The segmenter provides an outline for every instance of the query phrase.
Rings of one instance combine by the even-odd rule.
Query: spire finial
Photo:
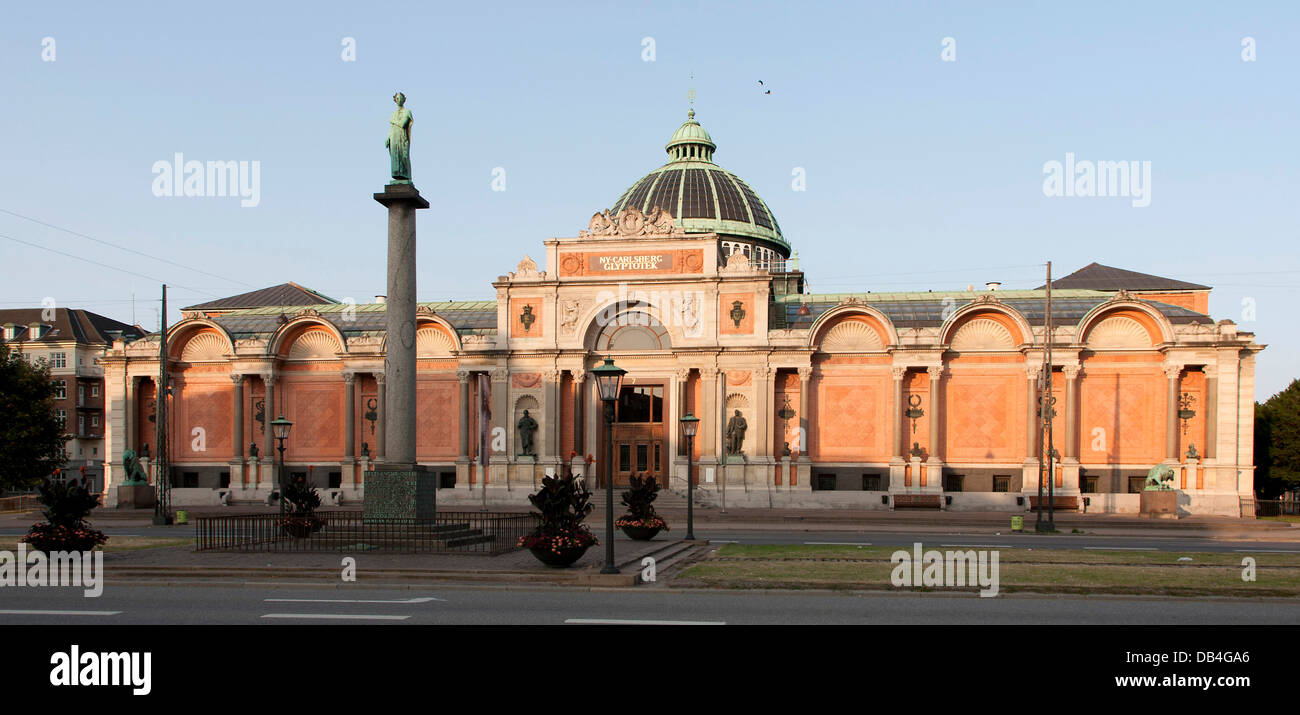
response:
[[[695,115],[693,107],[694,99],[695,101],[696,91],[694,85],[694,76],[692,72],[690,76],[691,81],[688,93],[688,100],[689,104],[688,115],[688,120],[693,120]]]

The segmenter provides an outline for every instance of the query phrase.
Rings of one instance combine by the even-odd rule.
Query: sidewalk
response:
[[[787,531],[914,532],[960,534],[989,534],[1009,531],[1012,514],[1001,512],[898,511],[832,509],[782,509],[742,508],[725,510],[697,506],[693,512],[697,528],[738,531]],[[1148,519],[1127,515],[1057,512],[1055,520],[1058,531],[1068,533],[1075,529],[1094,535],[1149,537],[1155,536],[1300,541],[1300,528],[1291,523],[1215,517],[1194,516],[1176,520]],[[92,513],[91,520],[102,528],[147,527],[152,525],[152,511],[103,508]],[[191,521],[198,517],[253,513],[276,513],[276,507],[257,506],[199,507],[187,510]],[[0,514],[0,528],[26,527],[41,518],[37,511],[24,514]],[[686,510],[684,505],[673,505],[657,510],[675,528],[684,528]],[[603,523],[604,512],[602,502],[585,521],[596,529]],[[1036,516],[1033,512],[1023,512],[1025,527],[1032,530]],[[492,508],[495,512],[528,513],[528,508]],[[359,511],[360,507],[348,506],[338,510]],[[466,508],[447,511],[478,511]]]
[[[543,566],[529,551],[521,549],[497,556],[467,553],[462,554],[358,553],[197,552],[187,546],[104,553],[105,572],[108,584],[184,585],[275,585],[348,586],[354,583],[342,581],[345,557],[354,559],[356,584],[373,585],[485,584],[596,586],[637,586],[644,556],[654,557],[660,577],[704,553],[708,543],[659,538],[648,542],[631,541],[619,534],[615,541],[615,563],[621,572],[617,575],[599,574],[605,558],[605,545],[591,547],[576,564],[566,569]]]

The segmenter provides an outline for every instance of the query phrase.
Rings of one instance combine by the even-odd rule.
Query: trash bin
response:
[[[1011,528],[1013,532],[1020,532],[1023,530],[1024,516],[1011,516]]]
[[[176,514],[175,523],[178,524],[188,524],[188,511],[184,510],[177,510]]]

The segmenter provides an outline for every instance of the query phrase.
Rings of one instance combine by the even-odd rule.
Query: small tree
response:
[[[54,413],[56,389],[45,361],[32,364],[20,353],[11,351],[7,345],[0,343],[0,415],[4,416],[0,423],[0,490],[31,488],[65,465],[65,439],[63,426]]]
[[[1265,498],[1273,498],[1283,491],[1300,487],[1300,378],[1262,403],[1256,403],[1255,441],[1256,491]]]

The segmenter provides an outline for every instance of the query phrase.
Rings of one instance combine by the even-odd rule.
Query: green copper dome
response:
[[[708,133],[695,119],[691,109],[686,120],[665,145],[670,161],[640,179],[624,192],[612,207],[612,214],[634,206],[647,214],[657,207],[667,208],[681,228],[688,233],[716,233],[722,236],[736,238],[788,258],[790,249],[772,212],[751,187],[737,176],[723,169],[712,161],[716,146]]]

